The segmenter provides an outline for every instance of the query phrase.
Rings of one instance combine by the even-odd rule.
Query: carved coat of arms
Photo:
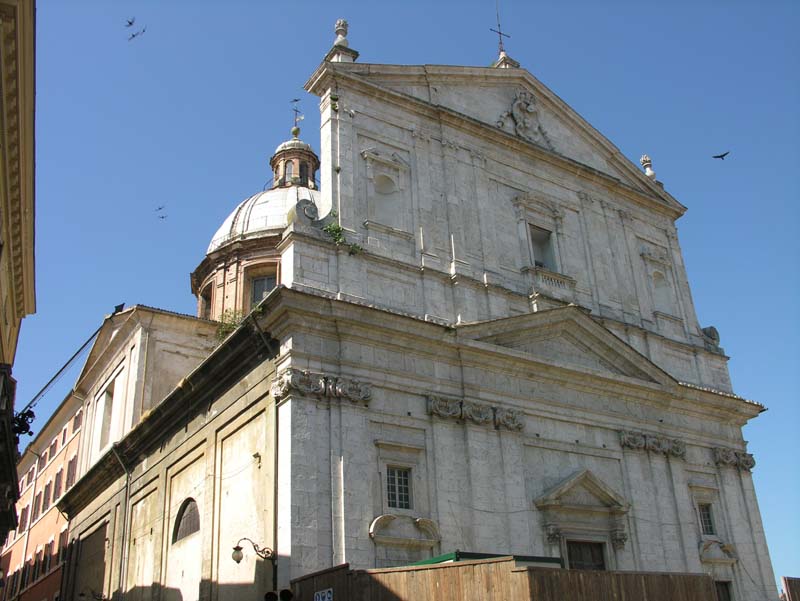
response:
[[[553,144],[540,122],[535,98],[529,91],[522,89],[517,92],[510,110],[502,114],[497,122],[497,126],[504,130],[512,123],[516,135],[554,151]]]

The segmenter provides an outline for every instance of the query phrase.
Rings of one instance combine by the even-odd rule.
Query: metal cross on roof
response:
[[[497,29],[490,28],[490,32],[491,31],[498,34],[498,39],[499,53],[501,54],[505,53],[503,41],[503,37],[510,38],[511,36],[502,32],[499,13],[499,0],[496,0]]]

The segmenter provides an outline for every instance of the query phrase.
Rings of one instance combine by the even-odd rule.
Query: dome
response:
[[[313,153],[312,147],[308,144],[297,138],[293,138],[282,143],[277,147],[274,154],[276,155],[284,151],[289,150],[301,150]]]
[[[282,229],[287,226],[287,214],[299,201],[307,199],[316,205],[319,198],[319,191],[306,187],[294,185],[290,187],[274,188],[251,196],[238,205],[231,214],[227,217],[210,242],[207,252],[209,254],[229,243],[239,240],[261,237]]]

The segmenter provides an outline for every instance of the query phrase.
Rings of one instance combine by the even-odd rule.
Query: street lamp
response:
[[[232,558],[238,565],[244,557],[241,544],[244,540],[251,544],[256,555],[263,559],[271,561],[272,567],[272,572],[273,588],[277,588],[277,557],[275,551],[268,547],[261,547],[249,538],[243,536],[233,548]]]
[[[237,564],[241,562],[243,558],[242,548],[239,543],[246,541],[251,544],[255,553],[263,559],[269,559],[274,565],[276,559],[274,551],[268,547],[260,547],[253,541],[246,537],[242,537],[233,548],[232,558]]]

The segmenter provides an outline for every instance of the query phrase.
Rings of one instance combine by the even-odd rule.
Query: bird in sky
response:
[[[167,216],[168,215],[160,215],[157,217],[161,220],[166,220]]]
[[[128,41],[131,41],[137,37],[138,37],[144,34],[146,30],[146,25],[145,27],[138,31],[133,33],[129,36]]]
[[[129,28],[133,26],[135,22],[135,17],[133,17],[131,18],[126,20],[126,24],[125,27]]]
[[[729,151],[727,151],[723,153],[718,155],[713,155],[713,157],[711,158],[724,160],[725,158],[729,153]]]
[[[165,209],[165,205],[160,205],[154,210],[157,212],[159,212]]]

